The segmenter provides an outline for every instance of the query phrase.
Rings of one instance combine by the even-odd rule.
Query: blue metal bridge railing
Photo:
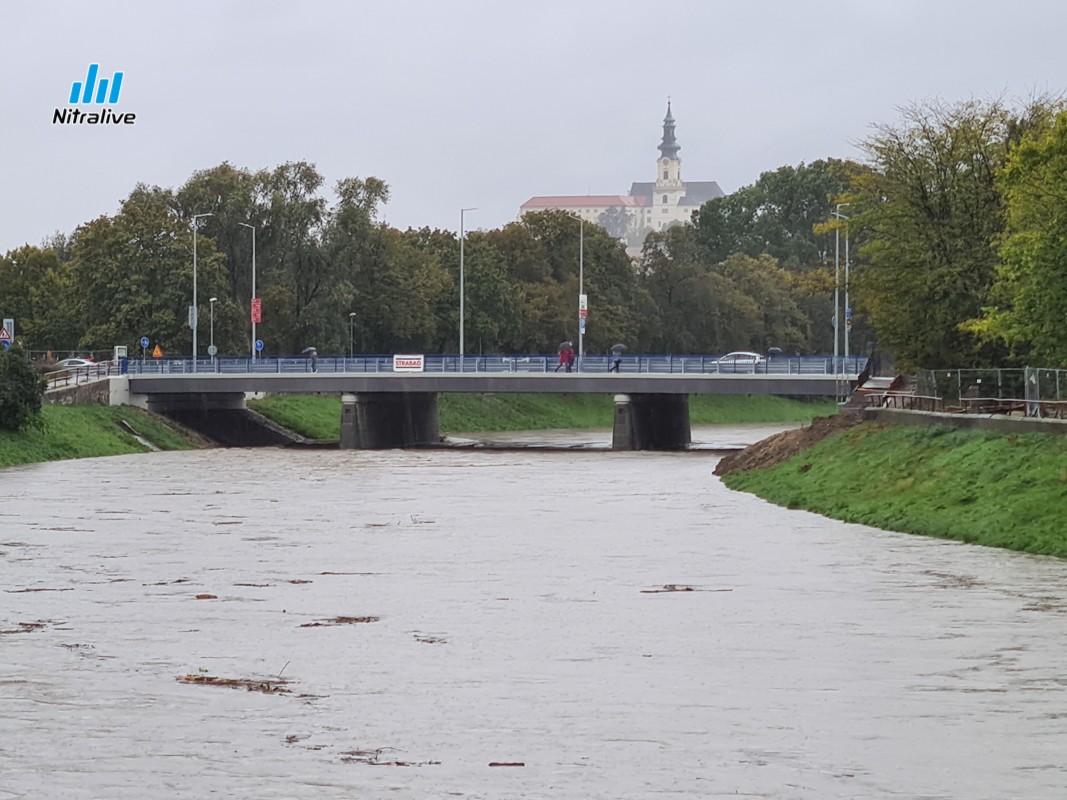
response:
[[[137,375],[208,373],[232,374],[355,373],[392,373],[393,355],[319,356],[314,362],[307,356],[251,357],[200,357],[195,362],[189,357],[130,359],[122,362],[119,372]],[[681,374],[860,375],[868,360],[861,356],[769,356],[757,361],[725,359],[715,355],[622,355],[619,372],[636,374]],[[550,373],[558,371],[558,355],[431,355],[424,355],[424,373]],[[573,371],[590,374],[606,374],[616,357],[609,355],[584,355]]]

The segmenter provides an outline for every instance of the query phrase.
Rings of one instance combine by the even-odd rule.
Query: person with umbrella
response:
[[[573,344],[570,340],[562,342],[559,346],[559,362],[554,372],[558,372],[561,367],[565,368],[566,372],[570,373],[574,360],[574,349]]]
[[[611,347],[612,363],[608,371],[618,373],[621,363],[623,353],[628,349],[626,345],[618,343]]]
[[[312,372],[317,372],[317,363],[318,357],[316,348],[314,346],[305,348],[302,352],[302,354],[308,357],[310,362],[310,367]]]

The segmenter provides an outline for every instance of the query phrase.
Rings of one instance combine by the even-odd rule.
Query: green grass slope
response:
[[[94,405],[76,406],[44,405],[41,414],[42,427],[16,432],[0,431],[0,467],[55,460],[146,452],[151,450],[118,425],[119,420],[126,422],[141,436],[163,450],[189,449],[195,446],[177,430],[160,418],[131,406],[109,407]]]
[[[777,466],[726,475],[722,479],[728,487],[753,493],[781,506],[804,509],[837,519],[902,532],[920,534],[1039,554],[1067,557],[1067,527],[1062,516],[1067,505],[1067,436],[1048,434],[1013,435],[940,427],[879,426],[867,423],[828,438]]]

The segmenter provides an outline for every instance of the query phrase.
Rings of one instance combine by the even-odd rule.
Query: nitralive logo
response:
[[[90,64],[84,81],[73,81],[69,97],[69,105],[113,105],[119,102],[124,72],[115,72],[111,78],[98,78],[99,64]],[[129,112],[120,114],[109,108],[85,110],[76,107],[62,109],[56,108],[53,115],[53,124],[134,124],[136,115]]]

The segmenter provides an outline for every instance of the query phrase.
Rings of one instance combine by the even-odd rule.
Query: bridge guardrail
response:
[[[76,367],[72,367],[53,371],[44,375],[47,390],[62,388],[119,374],[122,370],[122,366],[119,362],[107,361]]]
[[[211,374],[222,374],[371,373],[393,373],[393,355],[319,356],[313,367],[310,359],[303,356],[250,358],[221,356],[197,358],[195,366],[191,358],[129,359],[122,363],[120,372],[139,375]],[[757,364],[723,362],[716,355],[623,355],[619,372],[632,374],[817,375],[858,375],[865,368],[867,359],[863,357],[821,356],[771,356]],[[551,373],[559,371],[557,355],[535,355],[424,355],[424,373]],[[615,358],[609,355],[584,355],[575,366],[576,373],[606,374]]]

